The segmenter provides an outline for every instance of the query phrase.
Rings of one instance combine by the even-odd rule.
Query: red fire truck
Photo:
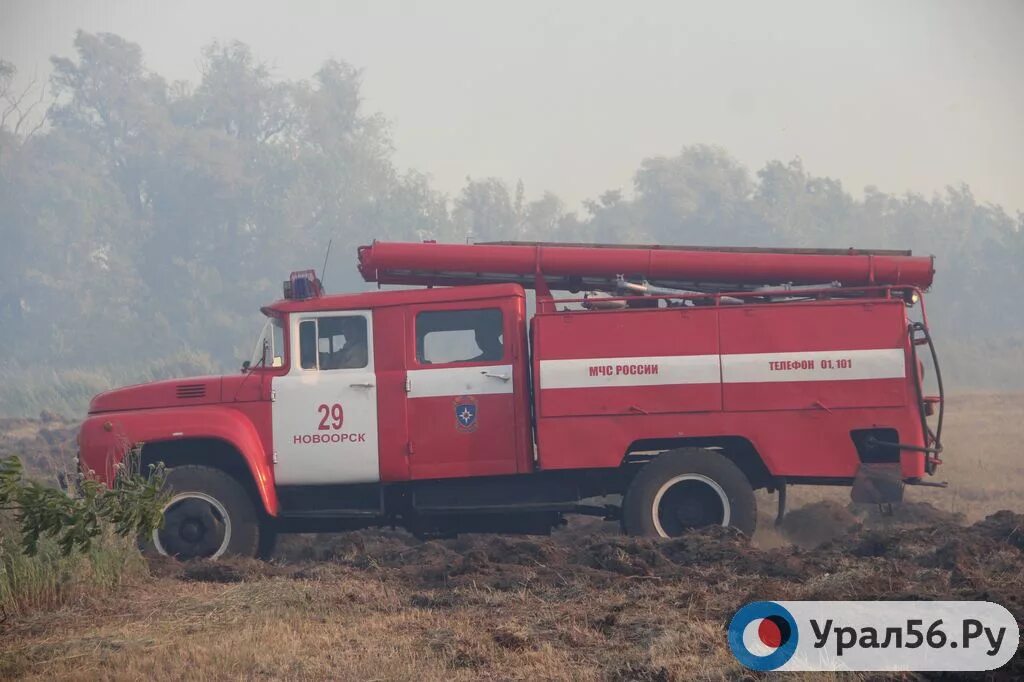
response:
[[[899,502],[905,485],[927,485],[939,462],[943,394],[924,394],[924,360],[939,374],[920,293],[932,283],[933,259],[895,251],[741,249],[525,243],[449,244],[376,242],[358,249],[358,270],[368,283],[407,285],[401,289],[325,296],[313,271],[292,274],[282,299],[261,309],[268,319],[252,358],[237,375],[162,381],[114,390],[94,397],[79,436],[81,469],[111,484],[129,452],[140,467],[163,461],[171,495],[152,545],[157,551],[182,558],[266,553],[279,532],[332,531],[376,525],[399,525],[427,537],[466,532],[547,533],[571,513],[619,518],[626,533],[670,537],[694,527],[720,524],[754,532],[758,488],[777,493],[781,519],[788,484],[850,485],[855,501]]]

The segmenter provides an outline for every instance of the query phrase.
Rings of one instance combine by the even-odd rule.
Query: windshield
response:
[[[280,367],[284,365],[284,338],[282,325],[280,320],[276,318],[268,318],[255,344],[249,363],[251,367],[263,366]]]

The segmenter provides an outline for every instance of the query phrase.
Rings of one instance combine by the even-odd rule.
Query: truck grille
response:
[[[206,394],[206,386],[203,384],[184,384],[176,387],[176,394],[178,399],[192,399],[204,397]]]

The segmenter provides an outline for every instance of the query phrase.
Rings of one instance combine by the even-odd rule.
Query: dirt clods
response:
[[[787,513],[780,528],[784,536],[792,542],[802,547],[813,547],[838,538],[844,537],[860,529],[862,522],[848,508],[833,501],[819,501]]]
[[[909,501],[891,506],[844,504],[829,500],[812,503],[788,513],[784,518],[780,530],[785,538],[800,547],[813,548],[826,543],[848,537],[862,530],[895,530],[928,526],[954,526],[964,524],[964,514],[939,509],[928,502],[913,502]],[[877,550],[868,549],[870,542],[861,547],[864,556],[872,556]]]
[[[1024,515],[1001,511],[971,526],[948,524],[868,527],[842,506],[821,505],[795,518],[828,519],[832,528],[847,528],[846,535],[814,537],[822,542],[813,551],[793,545],[761,550],[739,531],[715,527],[664,540],[597,533],[556,532],[548,538],[469,535],[456,539],[421,542],[398,531],[362,531],[344,536],[325,536],[320,556],[332,555],[327,564],[309,564],[303,539],[296,554],[286,540],[278,557],[263,573],[295,579],[308,579],[314,566],[336,566],[335,570],[395,577],[416,590],[408,600],[412,607],[441,612],[465,606],[466,589],[518,593],[523,591],[586,600],[593,590],[612,589],[621,596],[686,585],[685,590],[716,591],[719,584],[729,586],[721,597],[730,608],[755,598],[874,599],[912,595],[916,598],[968,598],[982,589],[997,590],[1001,595],[1024,594]],[[182,568],[181,579],[215,581],[246,580],[260,573],[247,562],[219,570],[199,562]],[[588,622],[588,628],[602,634],[617,632],[626,624],[621,604],[606,603]],[[528,634],[494,631],[494,639],[504,648],[515,649]],[[347,548],[343,551],[330,550],[331,541]]]
[[[962,524],[966,518],[962,513],[946,511],[938,508],[927,502],[905,501],[890,508],[873,505],[856,505],[866,525],[873,526],[914,526],[944,524]]]
[[[973,526],[978,533],[1024,550],[1024,514],[1017,514],[1005,509],[987,517]]]

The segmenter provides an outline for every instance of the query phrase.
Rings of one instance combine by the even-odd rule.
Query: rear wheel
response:
[[[165,487],[170,495],[163,512],[163,527],[155,531],[147,544],[152,551],[183,560],[200,558],[215,559],[225,555],[256,556],[260,545],[260,524],[255,506],[243,486],[234,478],[221,470],[205,466],[187,465],[168,469]]]
[[[713,525],[732,526],[750,535],[756,527],[756,501],[751,485],[742,471],[729,459],[716,451],[694,448],[685,448],[664,453],[643,467],[630,484],[623,502],[623,526],[628,535],[674,537],[690,529]]]

